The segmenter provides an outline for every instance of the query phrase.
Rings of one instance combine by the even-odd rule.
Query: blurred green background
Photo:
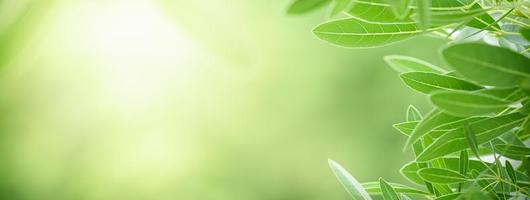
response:
[[[440,64],[437,50],[445,41],[423,37],[382,48],[354,50],[336,47],[318,40],[310,31],[317,24],[327,20],[327,9],[302,16],[288,16],[284,14],[290,1],[211,0],[207,1],[153,0],[0,0],[0,199],[19,200],[33,199],[74,200],[125,199],[129,200],[174,199],[250,200],[257,199],[289,200],[294,199],[349,199],[328,168],[327,158],[336,159],[361,181],[372,181],[381,176],[390,181],[407,183],[397,172],[401,165],[412,159],[411,152],[400,152],[405,139],[390,126],[404,120],[406,107],[411,103],[425,112],[430,108],[422,95],[416,94],[402,84],[395,72],[384,64],[382,56],[392,54],[411,55]]]

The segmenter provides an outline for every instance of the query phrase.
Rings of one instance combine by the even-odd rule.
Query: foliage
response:
[[[431,0],[334,0],[330,14],[335,17],[341,11],[344,17],[319,24],[312,32],[320,39],[339,46],[353,48],[379,47],[422,35],[428,35],[450,39],[448,46],[440,52],[448,67],[440,67],[415,58],[398,55],[389,55],[384,59],[393,69],[400,73],[400,77],[408,87],[427,96],[434,108],[424,116],[411,105],[407,112],[407,121],[393,126],[408,138],[404,149],[412,149],[416,158],[401,169],[402,175],[416,185],[409,186],[388,182],[382,178],[377,182],[360,184],[341,166],[333,161],[328,162],[337,177],[354,199],[363,200],[373,199],[370,195],[379,195],[386,199],[410,199],[406,196],[421,196],[431,199],[517,199],[530,197],[530,149],[528,145],[530,133],[530,10],[530,1],[526,0],[461,0],[455,1]],[[296,14],[309,12],[332,1],[296,0],[287,13]]]

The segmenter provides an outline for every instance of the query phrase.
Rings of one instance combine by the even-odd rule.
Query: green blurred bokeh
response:
[[[256,199],[288,200],[293,199],[349,199],[328,168],[327,158],[336,159],[361,181],[373,181],[382,176],[391,181],[407,183],[397,172],[401,165],[412,159],[411,152],[400,152],[405,139],[390,126],[404,119],[406,107],[411,103],[425,112],[430,108],[422,95],[415,94],[403,85],[395,73],[383,63],[383,56],[391,54],[411,55],[440,64],[437,51],[444,41],[423,37],[382,48],[353,50],[336,47],[320,41],[310,33],[311,28],[326,19],[326,9],[303,16],[288,16],[284,14],[288,1],[213,0],[209,1],[139,0],[2,0],[0,4],[0,149],[0,199],[30,200],[171,199],[251,200]]]

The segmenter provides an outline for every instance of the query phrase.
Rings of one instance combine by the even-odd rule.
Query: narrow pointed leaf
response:
[[[414,188],[401,184],[388,182],[388,183],[397,193],[402,194],[424,195],[428,194],[429,193],[422,190]],[[382,193],[381,187],[379,182],[368,182],[366,183],[362,183],[362,186],[369,194],[374,195],[381,195]]]
[[[418,121],[410,121],[408,122],[404,122],[396,124],[393,125],[394,128],[398,130],[398,131],[406,136],[409,136],[412,132],[418,123]]]
[[[430,63],[413,57],[397,55],[390,55],[384,57],[385,62],[392,68],[396,71],[400,73],[413,72],[421,72],[442,73],[446,73],[446,70],[443,69],[437,66]]]
[[[519,113],[510,114],[494,117],[473,123],[469,126],[475,131],[476,139],[478,145],[485,143],[494,139],[520,125],[526,116]],[[464,132],[464,128],[460,128],[450,131],[438,138],[430,145],[418,156],[417,161],[424,162],[462,150],[469,148],[468,142]]]
[[[466,23],[467,26],[479,29],[494,30],[492,27],[499,29],[500,29],[499,25],[495,23],[495,20],[487,13],[482,14],[482,15],[475,17],[470,22]],[[480,5],[481,4],[476,3],[470,8],[473,9],[482,9]]]
[[[422,93],[428,94],[436,91],[455,90],[473,91],[483,89],[483,87],[467,81],[462,79],[435,73],[423,72],[410,72],[406,73],[400,74],[400,77],[406,85],[415,90]]]
[[[441,168],[423,168],[425,169],[420,169],[418,172],[419,175],[423,180],[428,181],[433,183],[444,184],[448,184],[461,183],[469,181],[469,179],[455,171],[450,170]]]
[[[468,154],[466,150],[462,150],[464,151],[461,151],[459,162],[459,170],[460,174],[464,175],[465,176],[467,174],[469,162],[469,158]]]
[[[449,123],[463,119],[464,118],[458,117],[457,117],[441,112],[437,110],[433,110],[419,123],[411,134],[407,141],[405,145],[405,148],[407,148],[430,131],[446,124]]]
[[[466,139],[468,145],[476,157],[480,159],[480,157],[478,149],[478,145],[475,132],[467,122],[465,125],[464,123],[464,132]]]
[[[472,80],[485,85],[498,86],[516,86],[525,78],[530,77],[530,59],[522,55],[505,48],[497,47],[479,43],[463,43],[450,46],[442,51],[442,54],[446,62],[460,74]]]
[[[441,196],[435,198],[435,200],[454,200],[458,198],[462,193],[457,192],[459,193],[454,193]]]
[[[421,113],[418,109],[411,105],[410,104],[407,110],[407,117],[406,115],[407,121],[419,121],[423,119],[423,117]]]
[[[383,200],[400,200],[400,199],[398,195],[392,186],[385,181],[385,180],[381,178],[379,179],[380,183],[380,186],[383,198],[385,199]]]
[[[340,165],[334,161],[333,160],[329,160],[328,162],[330,167],[336,176],[339,181],[344,187],[349,194],[351,195],[354,200],[372,200],[372,199],[366,191],[358,181],[348,172]]]
[[[432,104],[439,109],[450,114],[463,117],[470,116],[489,114],[498,112],[506,108],[510,103],[506,101],[490,96],[477,93],[450,91],[442,91],[432,94],[429,98]]]
[[[507,160],[506,159],[505,164],[506,171],[509,177],[512,182],[512,183],[517,184],[517,181],[516,174],[513,167],[509,161]]]
[[[507,144],[497,144],[499,145],[495,145],[495,149],[501,153],[502,154],[508,154],[520,157],[522,156],[526,156],[530,155],[530,148],[523,146],[518,146]]]
[[[317,37],[323,40],[340,46],[352,48],[358,48],[375,47],[387,45],[410,38],[419,34],[423,31],[417,29],[416,25],[412,23],[384,24],[363,21],[353,18],[348,19],[341,19],[324,23],[316,27],[313,32]]]
[[[294,15],[299,14],[303,14],[314,10],[324,6],[325,5],[330,1],[328,0],[295,0],[289,7],[287,11],[288,14],[292,14]]]

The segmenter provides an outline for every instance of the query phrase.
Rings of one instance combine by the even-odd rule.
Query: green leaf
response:
[[[488,95],[484,95],[479,93],[475,93],[456,91],[443,91],[432,94],[429,98],[432,104],[439,109],[452,115],[464,117],[468,116],[472,116],[490,114],[499,112],[506,108],[511,102],[504,101]]]
[[[458,200],[491,200],[492,198],[486,194],[482,192],[479,190],[470,190],[465,193],[461,194],[457,199]]]
[[[471,150],[478,159],[480,159],[479,151],[478,149],[478,145],[475,132],[467,122],[465,125],[464,123],[464,132],[466,139],[467,143]]]
[[[412,0],[388,0],[389,2],[392,6],[392,10],[395,16],[397,16],[398,19],[404,19],[409,14],[411,6]]]
[[[483,89],[483,87],[472,83],[465,80],[453,77],[435,73],[425,72],[410,72],[406,73],[400,74],[400,77],[406,85],[415,90],[422,93],[428,94],[436,91],[453,90],[475,91],[476,90]]]
[[[385,199],[383,200],[400,200],[399,196],[398,195],[392,186],[386,182],[383,178],[380,178],[379,180],[380,182],[380,186],[383,198]]]
[[[435,198],[435,200],[454,200],[462,194],[462,193],[457,192],[459,193],[454,193],[441,196]]]
[[[470,124],[470,127],[475,131],[476,139],[478,145],[485,143],[500,136],[514,128],[520,125],[526,116],[519,113],[512,113],[510,114],[498,116],[476,122]],[[459,128],[448,132],[437,139],[430,145],[418,156],[417,161],[422,162],[428,161],[452,153],[469,148],[469,146],[464,132],[464,128]]]
[[[425,195],[429,193],[427,192],[401,184],[395,183],[388,183],[397,193],[404,194],[421,195]],[[362,183],[362,186],[369,194],[374,195],[381,195],[382,193],[381,187],[379,182],[368,182],[366,183]]]
[[[517,184],[517,181],[516,174],[513,167],[509,161],[507,160],[505,161],[505,165],[506,173],[507,171],[509,177],[512,182],[512,183]]]
[[[400,169],[400,173],[408,180],[414,183],[419,184],[423,184],[424,182],[422,178],[417,174],[417,171],[420,169],[417,162],[416,162],[413,161],[406,164]]]
[[[406,136],[409,136],[412,132],[418,123],[418,121],[410,121],[408,122],[404,122],[396,124],[393,125],[394,128],[398,130],[398,131]]]
[[[431,23],[430,18],[430,13],[431,1],[429,0],[416,0],[416,4],[418,8],[417,11],[419,23],[420,28],[425,31],[427,31],[430,26]]]
[[[411,105],[409,105],[409,107],[407,109],[407,116],[406,114],[407,121],[419,121],[423,119],[423,117],[421,113],[418,109]]]
[[[339,181],[344,187],[354,200],[372,200],[372,199],[366,191],[358,181],[348,172],[340,165],[334,161],[332,160],[328,160],[329,165]]]
[[[348,19],[342,19],[324,23],[316,27],[312,32],[319,38],[333,44],[345,47],[358,48],[375,47],[387,45],[413,37],[421,33],[422,31],[417,29],[416,25],[412,23],[384,24],[363,21],[353,18]]]
[[[460,174],[464,175],[465,176],[467,174],[469,162],[469,158],[468,154],[466,150],[462,150],[464,151],[461,151],[459,159],[459,170]]]
[[[425,168],[420,170],[419,169],[418,174],[423,180],[434,183],[443,184],[448,184],[461,183],[465,182],[470,181],[467,177],[464,176],[455,171],[450,170],[441,168]]]
[[[401,199],[402,200],[413,200],[411,198],[403,194],[402,193],[400,197]]]
[[[530,41],[530,29],[526,28],[524,28],[520,30],[521,35],[528,41]]]
[[[359,19],[357,20],[378,23],[408,23],[410,24],[415,22],[409,18],[405,17],[401,18],[393,12],[393,6],[389,4],[386,0],[354,0],[354,3],[350,10],[347,13],[354,18]]]
[[[431,26],[441,26],[456,23],[460,23],[471,22],[475,18],[479,17],[485,14],[487,12],[480,7],[475,7],[463,9],[459,9],[439,10],[431,11],[430,16]],[[463,4],[459,4],[458,1],[445,1],[448,2],[454,2],[458,4],[454,6],[463,6]]]
[[[481,15],[476,17],[466,24],[467,26],[479,29],[494,30],[492,27],[494,27],[498,29],[500,29],[499,25],[495,23],[495,20],[487,13]],[[482,8],[479,3],[475,3],[471,8],[472,9],[482,9]],[[492,24],[494,25],[489,25]]]
[[[524,157],[522,161],[522,166],[527,175],[530,176],[530,157]]]
[[[430,131],[444,125],[448,123],[454,122],[462,119],[464,118],[458,117],[457,117],[441,112],[437,110],[434,110],[427,114],[427,115],[416,127],[410,135],[405,145],[405,149],[411,145]]]
[[[501,153],[502,154],[508,154],[518,156],[525,156],[530,155],[530,148],[523,146],[518,146],[507,144],[497,144],[499,145],[495,145],[495,149]]]
[[[325,5],[330,1],[328,0],[295,0],[289,7],[287,11],[288,14],[292,14],[294,15],[299,14],[303,14],[317,9],[324,6]]]
[[[349,10],[353,5],[353,0],[334,0],[334,4],[335,4],[331,12],[331,16],[335,16],[340,13],[344,11]]]
[[[518,85],[524,78],[530,77],[530,59],[522,55],[507,49],[502,48],[479,43],[463,43],[450,46],[442,51],[442,54],[447,63],[455,69],[460,74],[472,80],[485,85],[509,87]]]
[[[522,99],[528,96],[518,87],[513,87],[511,88],[490,88],[478,91],[477,92],[479,93],[488,95],[493,96],[506,101],[514,102]]]
[[[412,57],[397,55],[388,55],[390,56],[385,56],[384,59],[388,65],[394,69],[396,71],[400,73],[413,72],[423,72],[442,73],[446,73],[446,70],[425,61]]]

